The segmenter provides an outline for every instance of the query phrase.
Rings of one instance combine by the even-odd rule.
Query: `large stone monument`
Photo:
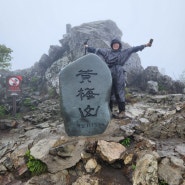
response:
[[[71,63],[60,71],[59,80],[61,111],[64,121],[65,129],[66,133],[70,136],[88,136],[100,134],[104,132],[110,122],[111,116],[109,108],[109,102],[112,83],[111,73],[105,62],[102,61],[97,55],[93,54],[88,54]]]

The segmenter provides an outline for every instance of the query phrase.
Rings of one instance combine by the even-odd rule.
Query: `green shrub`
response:
[[[35,110],[35,106],[32,104],[31,99],[32,98],[27,98],[23,101],[23,105],[26,107],[28,107],[32,110]]]
[[[134,103],[138,102],[138,98],[136,96],[132,96],[134,95],[130,92],[129,88],[125,88],[125,96],[126,102],[133,104]]]
[[[39,78],[37,77],[32,77],[30,80],[30,84],[32,91],[36,91],[38,88],[39,82]]]
[[[56,94],[56,90],[53,88],[51,88],[51,90],[50,88],[48,92],[49,96],[50,97],[54,97]]]
[[[26,164],[29,171],[31,172],[32,176],[39,175],[47,171],[47,165],[40,160],[39,159],[35,159],[33,155],[32,157],[30,150],[26,150],[28,151],[25,154]]]
[[[31,98],[27,98],[23,101],[23,105],[27,107],[31,106]]]
[[[134,164],[132,164],[132,170],[134,171],[136,169],[136,165]]]
[[[163,180],[159,180],[159,185],[168,185],[168,183],[167,183]]]
[[[121,144],[125,146],[125,147],[130,146],[131,140],[128,136],[127,138],[126,138],[120,142]]]
[[[6,110],[4,106],[0,105],[0,115],[1,117],[5,116],[5,114]]]
[[[32,77],[30,81],[31,85],[34,86],[38,85],[39,78],[37,77]]]
[[[161,91],[166,91],[167,90],[165,86],[164,85],[159,83],[158,86],[158,90]]]

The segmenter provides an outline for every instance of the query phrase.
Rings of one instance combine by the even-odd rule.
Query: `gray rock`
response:
[[[184,157],[185,157],[185,144],[180,144],[175,147],[175,151],[176,151],[181,155]]]
[[[97,144],[97,147],[96,152],[100,157],[103,160],[109,163],[109,164],[113,164],[114,162],[122,157],[122,155],[126,150],[126,148],[122,145],[119,143],[112,142],[108,142],[103,140],[99,140]]]
[[[39,176],[35,176],[31,178],[28,182],[25,183],[25,185],[31,185],[35,184],[36,185],[36,184],[45,185],[67,185],[68,183],[68,175],[64,169],[63,171],[57,172],[59,173],[51,174],[43,174]]]
[[[109,101],[112,82],[110,71],[106,64],[97,56],[93,54],[88,54],[67,66],[61,71],[59,79],[60,83],[61,106],[61,110],[64,121],[66,133],[70,136],[77,136],[84,135],[88,136],[93,135],[100,134],[104,132],[111,118],[109,108]]]
[[[86,164],[85,167],[85,168],[88,173],[92,173],[95,169],[97,167],[97,163],[96,159],[89,159]]]
[[[13,120],[4,119],[0,120],[0,130],[3,130],[15,128],[18,126],[18,122],[14,120]]]
[[[77,182],[72,183],[72,185],[99,185],[99,179],[95,178],[93,178],[89,175],[83,175],[83,176],[78,178],[76,181]]]
[[[1,164],[0,165],[0,175],[2,175],[6,174],[7,170],[5,166]]]
[[[180,170],[183,174],[185,172],[185,168],[184,161],[183,160],[178,158],[174,156],[172,156],[170,157],[171,163],[171,165],[179,169],[180,169]]]
[[[139,184],[145,185],[143,184],[150,185],[157,185],[158,183],[158,173],[157,175],[158,164],[155,156],[151,154],[145,154],[138,159],[136,164],[136,168],[133,175],[133,185],[141,185]]]
[[[168,158],[164,158],[164,160],[163,158],[160,164],[159,163],[158,174],[159,178],[165,180],[165,182],[166,182],[170,185],[177,185],[181,184],[181,183],[183,179],[181,169],[180,169],[173,165],[175,164],[171,164],[169,159]]]
[[[41,160],[49,153],[49,149],[56,143],[56,139],[43,139],[41,140],[32,147],[30,151],[31,152],[31,156],[32,155],[36,158]]]
[[[150,81],[156,81],[158,83],[159,89],[158,89],[161,94],[172,93],[183,93],[184,85],[182,82],[177,81],[173,81],[170,77],[166,75],[162,75],[159,71],[157,66],[148,66],[141,75],[141,88],[144,90],[148,89],[147,88],[147,82]]]
[[[13,165],[12,159],[9,157],[5,157],[5,161],[4,159],[3,164],[9,171],[12,171],[14,166]]]
[[[148,81],[147,84],[147,92],[151,94],[157,94],[158,92],[158,83],[154,81]]]
[[[0,159],[5,155],[10,152],[11,152],[15,143],[13,140],[12,142],[2,143],[0,143]]]
[[[50,137],[48,140],[41,140],[35,147],[34,145],[33,151],[31,148],[31,153],[35,158],[39,159],[45,163],[46,165],[47,163],[48,171],[51,173],[55,173],[61,171],[65,169],[71,168],[71,167],[76,165],[80,160],[81,158],[81,154],[84,149],[85,141],[83,140],[78,140],[74,142],[78,142],[76,144],[72,153],[72,156],[67,156],[63,158],[60,154],[60,156],[55,156],[52,154],[57,153],[53,151],[51,155],[50,151],[53,150],[54,150],[54,146],[55,143],[53,141],[53,146],[52,145]],[[46,149],[46,145],[50,142],[50,146]],[[55,150],[57,151],[59,150],[57,149],[62,147],[57,147]],[[66,146],[65,149],[67,149]],[[71,147],[70,151],[72,149]],[[68,151],[69,153],[69,148]],[[70,144],[72,144],[71,142]],[[64,152],[63,154],[65,154]]]

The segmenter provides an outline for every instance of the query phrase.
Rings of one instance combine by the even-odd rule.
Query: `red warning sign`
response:
[[[18,75],[20,76],[11,76],[7,77],[6,83],[7,87],[7,95],[12,95],[12,94],[16,95],[14,94],[20,95],[22,91],[21,88],[22,80],[22,76]]]

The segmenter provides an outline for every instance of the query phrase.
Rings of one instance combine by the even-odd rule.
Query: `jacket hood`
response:
[[[114,43],[119,43],[120,47],[119,49],[122,49],[122,44],[120,40],[118,39],[114,39],[111,41],[111,45],[110,45],[112,49],[114,48],[112,48]]]

